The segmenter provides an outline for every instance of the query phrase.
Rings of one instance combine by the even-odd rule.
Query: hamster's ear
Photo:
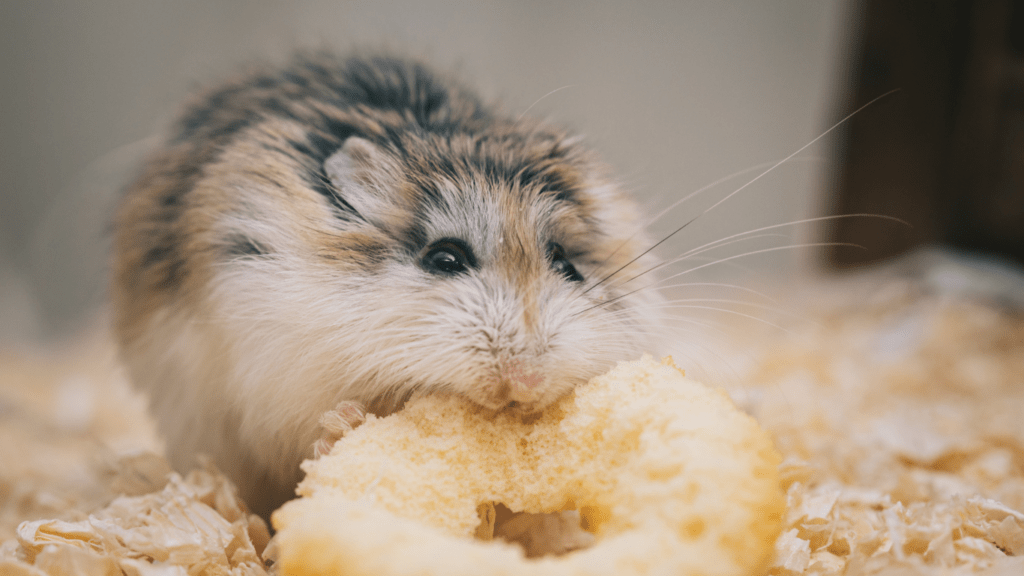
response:
[[[357,136],[353,136],[346,139],[341,148],[326,159],[322,168],[339,195],[343,199],[365,218],[375,221],[396,205],[394,175],[399,174],[399,167],[395,159],[370,141]]]

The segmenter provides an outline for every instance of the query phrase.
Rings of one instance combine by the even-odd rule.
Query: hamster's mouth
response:
[[[513,414],[525,419],[540,415],[546,408],[574,390],[578,386],[590,380],[586,374],[561,370],[557,366],[553,368],[526,360],[513,358],[498,361],[490,374],[475,385],[459,394],[472,402],[488,410]]]
[[[477,394],[468,395],[472,401],[486,408],[497,411],[510,411],[521,414],[537,413],[552,401],[549,397],[550,383],[547,374],[535,364],[521,359],[504,357],[497,361],[492,372],[475,390]]]
[[[559,370],[528,359],[505,357],[492,362],[483,370],[464,380],[432,382],[428,380],[405,383],[391,387],[389,392],[380,395],[365,403],[366,411],[379,417],[388,415],[400,410],[410,398],[416,395],[436,393],[459,396],[490,412],[512,414],[524,419],[539,415],[549,406],[589,379],[589,375]]]

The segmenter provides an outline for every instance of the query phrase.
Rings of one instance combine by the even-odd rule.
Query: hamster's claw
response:
[[[346,434],[365,421],[366,410],[362,403],[352,401],[342,401],[333,409],[328,411],[321,415],[319,423],[323,430],[320,438],[313,444],[313,457],[318,458],[330,452],[334,444]]]

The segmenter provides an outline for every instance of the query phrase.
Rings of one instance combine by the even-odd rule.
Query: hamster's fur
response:
[[[202,95],[189,105],[163,148],[152,157],[127,192],[116,216],[112,292],[116,331],[131,380],[149,394],[173,464],[183,471],[196,465],[196,454],[207,453],[236,482],[249,505],[264,516],[293,495],[301,464],[319,435],[318,417],[343,401],[355,401],[380,414],[395,410],[415,390],[459,394],[487,408],[536,411],[618,361],[652,350],[659,299],[654,290],[641,290],[648,279],[628,280],[653,266],[632,201],[606,177],[600,164],[570,135],[547,124],[505,115],[457,83],[417,63],[391,57],[340,58],[322,54],[297,58],[281,68],[256,71]]]

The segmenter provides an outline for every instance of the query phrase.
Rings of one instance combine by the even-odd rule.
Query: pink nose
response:
[[[540,388],[544,380],[543,374],[528,364],[516,359],[510,359],[501,362],[499,366],[499,378],[508,388],[508,400],[521,403],[529,403],[537,400],[541,392]]]

